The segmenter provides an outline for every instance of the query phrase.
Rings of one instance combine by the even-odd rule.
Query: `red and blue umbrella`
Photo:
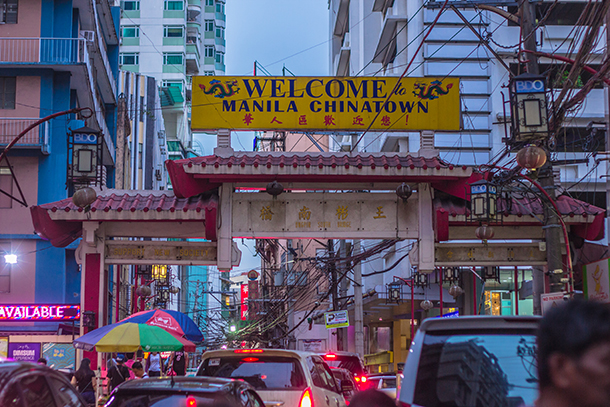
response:
[[[203,339],[203,335],[193,320],[185,314],[177,311],[161,309],[142,311],[132,315],[129,317],[120,321],[119,323],[137,323],[160,327],[177,336],[183,337],[192,342],[201,342]]]

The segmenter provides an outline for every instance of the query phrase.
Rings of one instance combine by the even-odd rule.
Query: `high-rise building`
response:
[[[45,116],[75,108],[90,107],[93,115],[85,120],[83,116],[69,115],[59,116],[32,129],[8,151],[7,159],[0,162],[0,281],[0,304],[27,304],[32,306],[81,304],[81,286],[79,268],[75,259],[76,243],[60,249],[35,234],[28,206],[63,200],[72,195],[74,187],[69,178],[69,132],[85,126],[100,132],[103,142],[99,164],[91,169],[99,175],[98,185],[112,187],[114,183],[116,133],[118,57],[119,49],[118,23],[120,10],[109,0],[77,0],[70,2],[58,0],[6,0],[0,2],[0,153],[23,130]],[[49,347],[40,348],[40,343],[49,342],[66,345],[65,350],[73,352],[71,324],[59,322],[22,322],[31,314],[12,313],[12,323],[3,323],[0,339],[0,351],[7,348],[1,344],[27,342],[38,344],[37,355]],[[17,255],[5,262],[6,253]],[[38,335],[24,340],[27,333]]]

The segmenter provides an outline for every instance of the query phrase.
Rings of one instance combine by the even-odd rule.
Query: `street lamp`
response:
[[[470,184],[471,200],[471,216],[480,222],[485,223],[496,219],[496,211],[497,189],[495,185],[484,179],[479,180]]]
[[[15,254],[5,254],[4,257],[5,263],[8,264],[16,264],[17,262],[17,255]]]
[[[546,77],[541,75],[536,75],[525,73],[511,79],[509,86],[509,93],[511,105],[512,141],[517,143],[533,139],[539,140],[547,138],[548,134],[548,115],[546,93]]]

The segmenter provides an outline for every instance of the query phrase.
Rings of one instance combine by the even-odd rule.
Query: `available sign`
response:
[[[418,78],[374,77],[272,77],[197,76],[193,77],[192,130],[206,130],[223,128],[237,130],[313,130],[336,131],[342,130],[363,131],[367,129],[384,131],[425,130],[449,130],[456,131],[460,129],[460,87],[458,78],[436,77]]]
[[[583,266],[583,291],[586,298],[606,303],[610,302],[610,278],[609,265],[610,259],[606,258]]]
[[[325,324],[327,329],[345,327],[349,326],[348,312],[346,310],[342,311],[326,312],[325,315]]]
[[[39,305],[35,304],[31,305],[0,305],[0,322],[22,321],[61,321],[78,320],[80,317],[80,305]]]
[[[41,347],[41,343],[14,343],[10,342],[8,346],[8,358],[18,361],[37,362],[40,357]]]

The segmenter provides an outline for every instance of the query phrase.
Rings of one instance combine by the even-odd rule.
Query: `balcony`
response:
[[[348,26],[349,14],[349,6],[350,0],[340,0],[337,12],[336,13],[336,18],[334,23],[334,27],[333,34],[336,36],[342,37],[348,29],[347,24]]]
[[[187,43],[186,50],[186,71],[187,75],[195,75],[199,73],[200,69],[200,54],[199,47],[197,42],[193,43]]]
[[[350,34],[348,31],[344,36],[342,46],[339,53],[336,58],[336,76],[349,76],[349,66],[351,52],[350,43]]]
[[[200,0],[189,0],[187,10],[187,19],[189,19],[197,17],[201,14],[201,4]]]
[[[57,71],[70,72],[72,77],[71,87],[77,91],[78,99],[81,106],[87,106],[96,112],[92,118],[94,122],[91,127],[97,126],[104,134],[107,150],[106,157],[114,157],[114,145],[105,118],[105,104],[99,91],[100,86],[97,74],[98,70],[96,59],[91,60],[88,47],[84,38],[73,39],[43,38],[0,38],[0,68],[47,68]],[[111,165],[112,161],[104,164]]]
[[[0,148],[4,148],[19,134],[26,128],[36,122],[40,118],[0,118]],[[40,148],[43,153],[48,154],[49,140],[49,123],[45,122],[29,131],[26,135],[23,136],[15,146],[17,148],[29,148],[36,149]]]
[[[391,62],[395,54],[395,45],[392,44],[396,42],[395,34],[398,23],[402,22],[407,23],[407,17],[405,16],[388,15],[384,20],[382,30],[378,42],[373,62],[378,63],[382,63],[384,67]]]

